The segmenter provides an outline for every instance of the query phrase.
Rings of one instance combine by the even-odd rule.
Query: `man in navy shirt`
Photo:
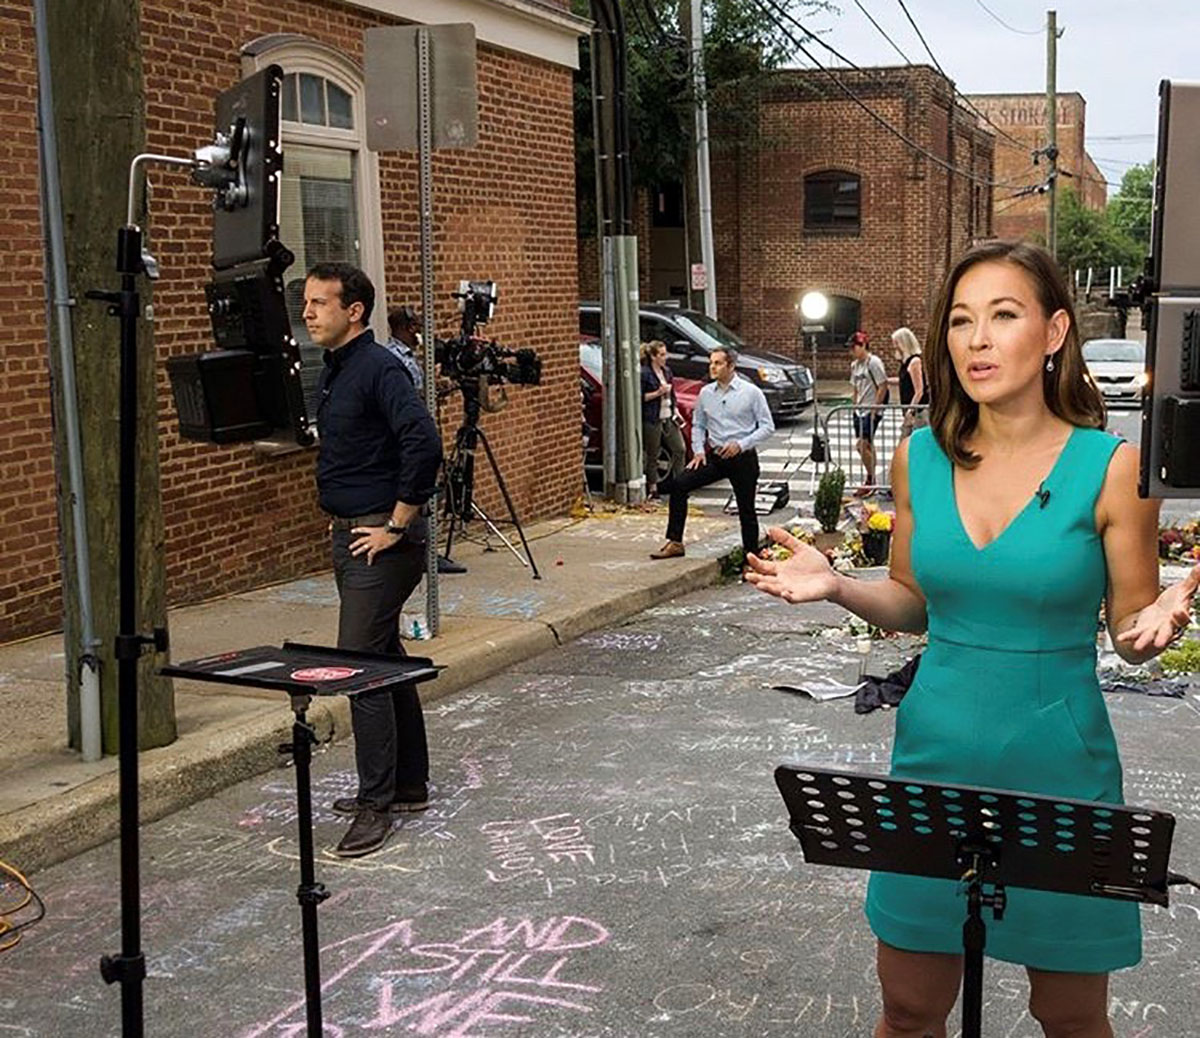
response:
[[[650,558],[665,559],[684,556],[683,536],[690,491],[723,479],[729,479],[737,504],[743,545],[746,554],[759,550],[759,526],[755,509],[755,496],[760,468],[756,447],[774,432],[774,426],[765,397],[760,389],[736,374],[737,355],[731,348],[721,347],[709,352],[709,371],[713,381],[705,385],[699,395],[692,419],[692,439],[693,457],[679,477],[671,477],[664,485],[670,494],[666,543]]]
[[[331,518],[333,565],[340,599],[338,647],[404,655],[397,630],[400,608],[419,582],[424,568],[426,528],[421,509],[433,494],[442,453],[437,428],[398,359],[378,345],[368,325],[374,303],[374,287],[362,271],[348,264],[330,263],[313,266],[305,281],[304,318],[311,340],[326,349],[317,405],[319,448],[316,476],[320,505]],[[350,697],[359,787],[356,796],[334,800],[333,810],[355,819],[334,853],[355,858],[381,848],[389,837],[394,812],[424,810],[428,805],[428,754],[423,716],[415,685],[406,685],[395,691]]]

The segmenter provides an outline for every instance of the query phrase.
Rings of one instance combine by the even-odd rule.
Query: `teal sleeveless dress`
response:
[[[993,542],[978,550],[967,535],[956,506],[952,465],[927,427],[914,432],[909,441],[909,479],[913,514],[912,567],[927,602],[928,643],[915,680],[897,710],[891,775],[1121,803],[1122,773],[1113,733],[1096,677],[1096,629],[1099,604],[1106,589],[1107,569],[1093,514],[1117,438],[1100,430],[1075,428],[1043,486],[1050,497],[1034,497]],[[1009,887],[1007,910],[999,923],[987,918],[987,954],[995,958],[1050,971],[1103,972],[1136,964],[1141,956],[1140,918],[1136,904]],[[865,910],[874,935],[893,947],[910,951],[961,953],[966,901],[957,882],[888,873],[871,874]]]

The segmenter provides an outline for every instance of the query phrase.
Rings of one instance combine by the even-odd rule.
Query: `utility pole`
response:
[[[115,229],[126,219],[130,159],[146,150],[145,97],[137,5],[123,0],[97,0],[84,4],[47,3],[46,38],[56,113],[62,205],[69,295],[82,300],[85,289],[108,284],[113,275]],[[78,399],[93,605],[91,622],[98,644],[102,749],[115,754],[120,746],[117,635],[166,624],[166,585],[163,552],[164,538],[157,443],[158,393],[152,324],[144,321],[138,330],[144,362],[137,366],[137,470],[136,474],[138,614],[131,629],[124,626],[118,609],[120,580],[119,465],[120,357],[112,325],[99,305],[89,302],[72,308],[72,334],[77,372],[86,373],[86,389]],[[177,734],[173,685],[157,671],[168,661],[164,650],[137,657],[139,747],[144,750],[171,743]],[[79,673],[80,589],[76,566],[64,560],[64,623],[69,674]],[[73,534],[75,526],[63,494],[59,496],[59,520],[66,552],[77,550]],[[72,690],[67,697],[70,744],[80,745],[81,724],[79,696]],[[64,459],[69,447],[56,419],[56,465],[61,486],[68,485]],[[62,393],[61,352],[49,351],[56,392]],[[56,416],[71,404],[60,395],[55,404]]]
[[[646,486],[642,458],[637,240],[633,233],[633,194],[626,96],[626,48],[624,24],[618,0],[590,0],[594,28],[591,39],[592,88],[597,176],[597,221],[600,249],[602,375],[605,395],[603,422],[605,494],[623,503],[637,504],[644,500]]]
[[[695,100],[694,117],[700,240],[701,244],[701,257],[705,273],[704,300],[704,312],[715,320],[717,316],[717,297],[713,235],[706,78],[703,53],[704,49],[703,0],[691,0],[690,16],[691,68]]]
[[[1047,15],[1047,70],[1046,93],[1046,125],[1047,137],[1046,152],[1049,163],[1047,221],[1047,247],[1052,257],[1057,257],[1057,174],[1058,164],[1057,131],[1056,50],[1058,34],[1055,10],[1048,10]]]

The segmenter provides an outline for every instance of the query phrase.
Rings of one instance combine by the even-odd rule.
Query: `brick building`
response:
[[[996,128],[995,179],[998,185],[994,194],[993,225],[997,237],[1020,239],[1040,236],[1045,240],[1048,200],[1045,194],[1028,190],[1045,183],[1048,165],[1043,155],[1035,166],[1032,154],[1045,147],[1048,139],[1045,94],[987,94],[970,96],[969,100]],[[1085,149],[1086,101],[1080,93],[1064,93],[1057,96],[1056,140],[1059,151],[1060,187],[1072,189],[1087,208],[1098,211],[1104,208],[1107,198],[1106,180]]]
[[[438,152],[434,159],[437,328],[443,334],[458,328],[451,292],[460,278],[496,278],[503,290],[489,333],[505,344],[535,347],[544,359],[542,386],[509,391],[509,408],[483,419],[521,516],[526,519],[566,511],[582,482],[581,459],[561,445],[577,435],[579,421],[572,75],[585,22],[571,14],[568,0],[141,0],[137,54],[101,54],[106,41],[93,36],[96,59],[141,69],[146,151],[186,156],[212,139],[214,97],[242,77],[272,62],[285,70],[283,239],[299,256],[289,280],[320,259],[350,259],[365,267],[381,291],[373,326],[386,335],[386,306],[420,301],[416,157],[366,151],[362,35],[367,27],[403,23],[473,22],[478,40],[479,144],[474,150]],[[152,172],[148,224],[163,276],[153,288],[154,324],[139,331],[152,346],[159,387],[158,435],[168,595],[173,602],[195,601],[328,567],[328,548],[315,498],[313,449],[274,454],[248,445],[216,447],[180,440],[165,372],[165,358],[211,347],[203,289],[209,275],[211,195],[189,184],[184,173]],[[36,128],[37,75],[31,0],[0,3],[0,49],[7,75],[0,89],[7,127],[0,148],[5,268],[11,273],[0,289],[0,479],[7,492],[0,504],[0,642],[57,628],[62,618],[61,559],[45,314]],[[88,487],[102,522],[113,522],[113,485]],[[455,396],[441,410],[442,433],[450,443],[463,413]],[[501,509],[489,474],[480,472],[478,489],[485,506]],[[95,308],[76,310],[76,321],[112,321]],[[79,5],[80,33],[95,9]],[[110,248],[94,266],[112,271]],[[78,154],[63,154],[62,164],[89,161]],[[125,213],[112,212],[113,235]],[[80,299],[89,284],[69,286]]]
[[[875,115],[871,115],[820,71],[779,70],[761,105],[758,146],[717,153],[712,175],[719,316],[752,344],[794,355],[798,345],[798,301],[806,291],[821,290],[833,305],[820,341],[819,376],[846,378],[845,338],[858,327],[866,330],[892,366],[886,346],[891,331],[905,324],[924,337],[931,304],[950,261],[974,241],[990,236],[994,135],[954,99],[949,83],[931,68],[917,67],[838,70],[838,77]],[[879,124],[883,119],[913,146]]]

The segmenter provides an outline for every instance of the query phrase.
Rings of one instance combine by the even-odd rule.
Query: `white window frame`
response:
[[[388,311],[383,244],[378,155],[366,147],[366,121],[365,84],[361,67],[339,51],[321,42],[303,36],[281,35],[255,41],[242,49],[243,74],[249,76],[271,64],[280,64],[285,74],[312,74],[330,81],[350,95],[354,126],[352,130],[287,121],[282,124],[285,168],[288,143],[353,151],[359,224],[360,265],[375,286],[376,298],[371,324],[381,342],[387,338],[386,315]]]

